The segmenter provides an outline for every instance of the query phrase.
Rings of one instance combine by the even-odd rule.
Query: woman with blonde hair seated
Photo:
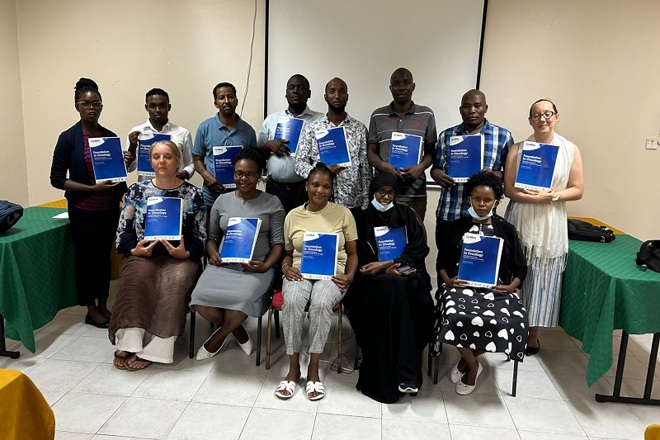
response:
[[[120,270],[120,288],[113,306],[113,312],[109,329],[109,337],[112,343],[117,345],[114,364],[118,369],[139,370],[149,367],[153,362],[168,363],[173,362],[173,351],[176,337],[183,334],[190,295],[201,271],[201,259],[206,233],[204,223],[206,213],[202,193],[196,186],[176,177],[181,163],[180,151],[172,141],[155,142],[148,153],[156,176],[152,179],[133,184],[126,193],[117,231],[117,252],[125,254]],[[174,197],[183,199],[183,222],[181,239],[176,241],[161,240],[145,241],[145,224],[149,197]]]

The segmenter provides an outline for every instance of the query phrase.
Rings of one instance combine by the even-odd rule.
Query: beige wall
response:
[[[72,104],[72,87],[79,76],[90,76],[99,82],[106,106],[100,122],[124,137],[130,127],[147,119],[142,105],[145,90],[157,85],[171,92],[173,107],[170,118],[194,132],[199,122],[215,113],[210,90],[220,80],[234,81],[241,97],[245,90],[254,3],[246,0],[190,1],[94,2],[30,0],[22,1],[0,0],[0,46],[2,53],[0,92],[0,127],[3,155],[10,164],[0,176],[2,196],[31,205],[62,197],[62,193],[49,187],[48,176],[52,150],[58,134],[78,119]],[[660,14],[660,2],[639,0],[627,2],[612,0],[533,2],[522,0],[501,0],[489,3],[482,85],[490,103],[489,120],[512,129],[516,139],[524,139],[531,131],[526,119],[529,103],[544,95],[555,100],[562,116],[557,130],[580,146],[584,158],[586,191],[583,201],[570,203],[570,214],[597,217],[641,238],[660,236],[660,207],[654,200],[654,185],[660,163],[660,151],[644,151],[645,136],[657,135],[660,128],[660,90],[657,79],[660,68],[660,28],[656,22]],[[263,87],[263,0],[259,0],[250,87],[243,115],[257,130],[261,123]],[[437,198],[435,193],[428,202],[429,236],[433,234],[432,218]],[[460,120],[456,111],[456,121],[439,121],[440,129]]]
[[[152,87],[162,87],[170,93],[172,105],[171,120],[194,133],[200,122],[216,113],[212,96],[213,85],[221,81],[231,81],[238,89],[240,111],[245,91],[255,2],[243,0],[226,0],[214,2],[195,0],[186,2],[149,0],[136,2],[126,0],[95,2],[75,0],[50,1],[46,0],[16,1],[26,147],[30,204],[36,204],[62,197],[62,192],[50,187],[48,178],[53,148],[59,134],[79,119],[73,105],[73,86],[79,77],[86,76],[98,82],[105,106],[99,122],[125,139],[128,129],[148,119],[143,106],[145,92]],[[256,3],[257,10],[254,55],[248,94],[243,112],[244,118],[258,130],[262,120],[264,71],[263,50],[264,8],[261,0]]]
[[[489,99],[489,120],[512,129],[515,139],[522,140],[532,133],[526,118],[530,104],[538,98],[549,97],[556,102],[561,116],[557,131],[577,144],[583,156],[585,176],[585,195],[581,201],[569,203],[569,214],[598,218],[642,239],[657,238],[660,234],[660,204],[656,202],[655,187],[660,167],[660,151],[645,151],[644,146],[646,136],[657,136],[660,128],[660,84],[658,80],[660,68],[660,27],[657,23],[660,12],[660,2],[648,0],[622,1],[615,0],[593,1],[558,0],[547,2],[520,0],[500,0],[489,4],[482,74],[482,89]]]
[[[0,149],[3,159],[3,168],[0,174],[0,199],[7,199],[25,206],[29,205],[27,172],[26,167],[26,154],[23,127],[23,114],[21,96],[21,78],[19,66],[19,55],[17,41],[16,10],[14,0],[0,0],[0,61],[0,115],[0,138],[2,142]]]

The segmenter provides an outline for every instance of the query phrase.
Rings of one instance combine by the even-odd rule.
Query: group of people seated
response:
[[[465,94],[459,108],[464,124],[441,132],[437,149],[434,114],[426,107],[415,105],[411,98],[415,85],[408,69],[394,71],[390,81],[393,102],[373,113],[369,129],[345,112],[349,89],[343,80],[333,77],[324,88],[328,113],[312,112],[307,105],[311,88],[303,75],[292,75],[286,87],[287,108],[266,118],[258,139],[253,129],[235,113],[237,102],[235,86],[220,82],[212,91],[218,113],[200,125],[193,145],[191,133],[169,122],[170,98],[162,89],[151,89],[146,96],[147,123],[130,131],[124,159],[129,170],[134,166],[139,134],[150,131],[170,134],[170,140],[153,142],[148,153],[155,175],[131,185],[95,181],[90,156],[89,137],[116,136],[98,123],[103,105],[97,85],[84,77],[76,84],[74,102],[81,121],[60,135],[54,153],[50,182],[65,191],[76,253],[76,280],[80,304],[88,307],[85,323],[108,329],[110,340],[116,346],[114,367],[131,371],[173,361],[174,342],[183,332],[189,307],[218,327],[195,354],[199,362],[215,357],[233,337],[248,356],[253,351],[252,339],[243,324],[248,317],[261,317],[267,310],[273,289],[282,286],[282,320],[289,371],[273,392],[280,400],[293,398],[304,375],[306,398],[317,401],[326,395],[319,368],[332,323],[333,309],[343,303],[363,356],[356,389],[379,402],[393,403],[406,394],[416,395],[422,384],[422,352],[427,346],[436,356],[442,343],[456,346],[461,356],[449,375],[459,395],[471,394],[483,369],[477,357],[486,352],[502,352],[515,361],[539,352],[538,327],[557,325],[561,274],[567,251],[565,200],[578,200],[582,194],[582,167],[577,147],[553,131],[559,117],[554,103],[543,98],[531,106],[528,119],[535,132],[528,140],[559,145],[559,157],[550,191],[521,190],[513,185],[522,148],[513,142],[509,132],[484,120],[487,107],[484,94],[473,89]],[[501,237],[504,243],[497,284],[482,288],[470,287],[456,277],[464,233]],[[464,183],[455,182],[446,171],[446,138],[458,133],[484,136],[484,168]],[[183,231],[179,240],[144,240],[148,197],[175,197],[183,199]],[[308,279],[300,272],[304,233],[333,233],[338,235],[338,258],[331,279]],[[252,259],[246,263],[224,263],[219,251],[231,217],[259,218],[261,222]],[[443,188],[436,218],[438,288],[434,304],[426,259],[430,251],[423,220],[426,209],[425,169],[433,164],[432,178]],[[321,163],[315,135],[319,130],[344,126],[352,162],[348,167]],[[398,170],[388,163],[391,136],[396,130],[421,135],[425,147],[419,164]],[[243,145],[233,162],[235,191],[217,182],[213,170],[213,146]],[[406,243],[400,255],[384,261],[379,258],[376,228],[405,228]],[[123,254],[118,292],[111,313],[106,306],[110,275],[109,251],[114,237],[117,251]],[[297,148],[286,139],[275,139],[275,127],[280,116],[302,118],[305,124]],[[300,370],[305,326],[309,334],[307,373]],[[505,193],[511,199],[504,219],[494,211]],[[205,182],[201,190],[188,181],[196,170]],[[258,185],[265,177],[266,192]]]

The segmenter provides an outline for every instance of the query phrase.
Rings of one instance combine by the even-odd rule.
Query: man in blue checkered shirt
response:
[[[484,155],[483,160],[484,168],[492,171],[502,177],[502,171],[508,149],[513,143],[513,138],[507,129],[491,124],[485,117],[488,107],[485,96],[481,91],[472,89],[463,95],[459,109],[463,123],[445,130],[440,133],[436,154],[431,174],[432,178],[443,188],[436,213],[436,244],[440,253],[440,239],[444,234],[450,222],[468,214],[469,202],[463,192],[465,184],[455,182],[445,171],[447,149],[451,137],[472,134],[481,134],[484,138]]]

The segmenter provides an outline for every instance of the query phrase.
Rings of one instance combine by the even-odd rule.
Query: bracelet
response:
[[[285,266],[293,267],[292,266],[292,264],[290,263],[283,263],[282,262],[281,267],[283,270]]]

